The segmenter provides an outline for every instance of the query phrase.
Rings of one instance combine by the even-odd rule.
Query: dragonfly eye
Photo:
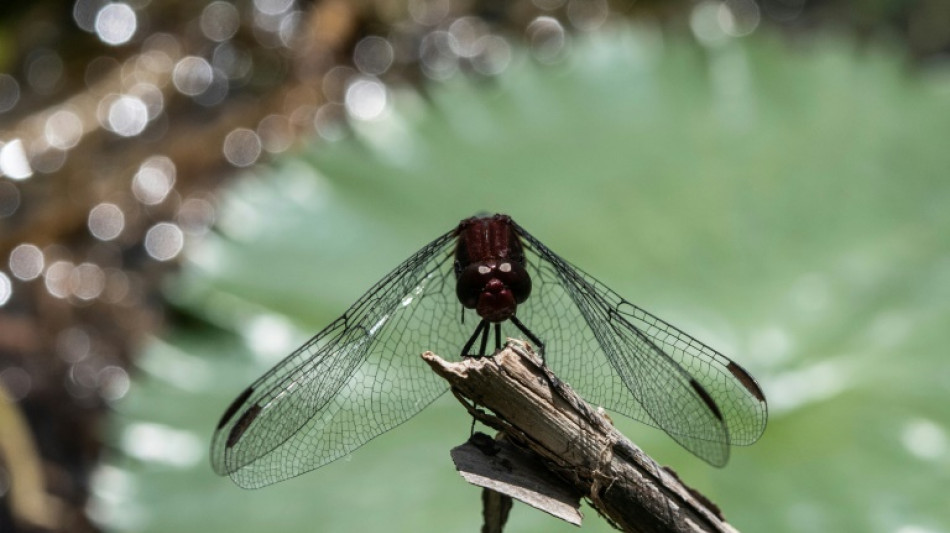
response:
[[[495,273],[497,277],[511,292],[514,297],[516,302],[520,304],[526,301],[531,292],[532,285],[530,277],[527,271],[520,263],[512,262],[504,262],[499,265]]]
[[[472,264],[462,269],[458,276],[456,288],[456,293],[458,298],[464,307],[472,309],[476,307],[479,297],[491,276],[490,275],[491,269],[483,264]]]

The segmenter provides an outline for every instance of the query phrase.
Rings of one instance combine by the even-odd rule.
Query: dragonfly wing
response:
[[[592,277],[566,262],[519,226],[518,230],[534,260],[531,270],[535,286],[527,304],[534,305],[521,320],[545,342],[545,357],[552,370],[577,389],[584,397],[609,409],[660,428],[694,454],[715,465],[724,465],[728,458],[730,444],[742,444],[753,441],[764,428],[766,402],[751,377],[728,359],[676,329],[631,304]],[[732,435],[732,427],[738,428],[738,437]]]
[[[412,417],[446,390],[445,382],[432,373],[418,355],[429,349],[453,354],[463,342],[452,270],[452,254],[455,242],[454,232],[449,232],[420,250],[375,285],[343,315],[251,385],[225,413],[215,433],[211,449],[212,465],[217,473],[231,476],[237,484],[248,488],[264,486],[308,472],[345,455]]]
[[[729,430],[730,444],[739,445],[748,445],[757,441],[764,431],[767,423],[767,404],[764,394],[755,379],[742,367],[722,354],[648,312],[629,302],[623,300],[617,307],[617,312],[680,365],[701,384],[720,408]]]

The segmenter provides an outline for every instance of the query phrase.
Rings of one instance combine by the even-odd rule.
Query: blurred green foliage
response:
[[[893,50],[855,50],[845,41],[827,39],[794,49],[763,34],[707,50],[645,30],[617,29],[576,42],[562,65],[544,67],[519,54],[508,72],[489,83],[460,78],[432,88],[428,95],[396,93],[393,110],[384,121],[357,124],[344,141],[317,143],[304,153],[251,172],[224,194],[218,230],[190,251],[184,273],[167,291],[183,317],[165,339],[152,344],[142,362],[144,371],[122,407],[113,439],[134,449],[134,428],[153,423],[191,432],[204,448],[220,414],[237,393],[281,356],[334,318],[381,276],[430,239],[477,211],[507,212],[556,251],[614,289],[734,358],[759,377],[772,406],[770,424],[759,444],[736,450],[726,469],[714,470],[679,448],[659,431],[614,417],[621,430],[717,503],[735,526],[744,531],[897,531],[914,525],[921,531],[946,531],[950,524],[944,493],[950,479],[948,444],[950,269],[949,84],[921,73],[909,75]],[[99,495],[98,505],[119,529],[155,532],[258,531],[474,531],[480,524],[479,492],[456,476],[447,451],[467,438],[469,418],[446,396],[410,422],[368,444],[349,458],[292,481],[248,493],[213,475],[204,456],[176,467],[160,460],[114,459],[115,475],[133,488],[130,500]],[[572,527],[518,504],[508,531],[574,531]],[[583,531],[611,531],[589,508]]]

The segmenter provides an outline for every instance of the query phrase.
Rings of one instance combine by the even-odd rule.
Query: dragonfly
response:
[[[211,441],[212,468],[244,488],[262,487],[306,473],[349,454],[367,442],[412,418],[449,388],[419,357],[426,350],[451,358],[492,356],[501,346],[502,337],[528,338],[537,348],[547,368],[592,403],[660,429],[688,451],[716,467],[726,465],[732,445],[750,445],[763,434],[767,419],[767,400],[755,379],[736,362],[627,300],[558,255],[505,214],[469,217],[412,255],[373,286],[344,313],[245,389],[224,412]]]

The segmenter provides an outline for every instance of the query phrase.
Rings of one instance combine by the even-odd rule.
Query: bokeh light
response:
[[[367,36],[358,42],[354,50],[353,59],[356,66],[360,71],[366,74],[377,76],[386,72],[392,64],[394,59],[394,51],[392,45],[384,38],[377,36]]]
[[[102,300],[109,303],[116,304],[124,301],[131,291],[131,283],[130,276],[120,269],[116,268],[104,268],[106,275],[106,288],[102,296]]]
[[[159,463],[182,468],[189,467],[201,460],[204,450],[204,446],[201,439],[192,433],[176,429],[166,425],[151,423],[138,423],[128,426],[121,437],[123,451],[130,456],[142,461]]]
[[[148,254],[152,257],[160,261],[165,261],[175,258],[181,251],[184,244],[184,236],[182,230],[175,224],[167,222],[162,222],[153,226],[147,231],[144,242],[144,246]]]
[[[72,262],[64,260],[59,260],[51,264],[47,269],[44,276],[46,288],[49,294],[56,298],[65,299],[70,295],[70,280],[72,271],[75,266]]]
[[[346,90],[345,103],[346,109],[351,117],[361,120],[368,121],[380,118],[387,109],[388,101],[387,87],[377,79],[368,77],[359,77],[351,82]]]
[[[271,114],[261,120],[256,131],[261,141],[263,149],[269,153],[274,154],[280,153],[289,149],[294,140],[295,136],[290,120],[285,116],[275,114]]]
[[[409,14],[416,23],[426,26],[434,26],[443,21],[450,11],[451,6],[449,0],[409,0],[408,5]]]
[[[0,371],[0,385],[9,399],[15,402],[19,401],[25,398],[31,390],[33,385],[32,378],[28,372],[19,366],[12,366]]]
[[[10,279],[4,272],[0,271],[0,307],[4,306],[8,302],[12,295],[12,283]]]
[[[40,94],[44,95],[53,93],[58,87],[62,77],[64,67],[62,59],[58,53],[52,50],[42,48],[31,53],[27,59],[27,81],[31,89]]]
[[[73,4],[72,16],[77,26],[83,30],[90,33],[95,33],[96,29],[95,26],[97,17],[101,9],[108,2],[105,0],[76,0]]]
[[[155,205],[161,203],[171,191],[176,179],[176,168],[172,160],[165,156],[153,156],[142,163],[132,180],[132,192],[139,201],[147,205]]]
[[[419,49],[419,57],[423,73],[428,77],[435,80],[445,80],[453,76],[459,69],[458,58],[453,50],[459,46],[452,42],[456,39],[449,32],[440,30],[427,33],[421,42]]]
[[[758,26],[761,20],[760,10],[758,4],[753,0],[726,0],[719,6],[718,15],[719,25],[726,34],[735,37],[739,37],[747,35],[753,32]]]
[[[109,129],[119,135],[126,137],[130,137],[142,133],[147,125],[149,116],[148,108],[144,102],[138,97],[126,95],[122,95],[114,99],[109,106],[107,122]]]
[[[549,16],[539,16],[526,27],[526,37],[533,56],[542,63],[552,63],[558,61],[564,53],[567,38],[564,28],[558,20]]]
[[[280,360],[284,354],[293,349],[296,336],[293,324],[283,316],[271,313],[262,313],[249,318],[242,326],[242,331],[249,348],[268,362]]]
[[[188,234],[197,236],[205,234],[215,222],[215,209],[211,202],[203,198],[195,197],[191,197],[186,199],[182,204],[177,215],[177,221],[182,230]]]
[[[128,4],[116,2],[107,4],[100,9],[95,18],[94,28],[97,35],[104,43],[115,46],[127,43],[137,30],[137,20],[135,12]]]
[[[200,19],[200,26],[203,34],[210,40],[217,42],[222,42],[231,39],[238,31],[240,24],[240,15],[237,9],[233,4],[219,0],[210,3],[203,9]]]
[[[48,117],[45,126],[45,136],[49,145],[60,150],[69,150],[77,145],[83,134],[83,124],[77,113],[69,109],[60,109]]]
[[[578,29],[584,31],[593,31],[599,28],[606,21],[609,14],[609,6],[606,0],[568,0],[566,11],[568,18],[573,26]]]
[[[105,288],[105,275],[102,269],[96,264],[85,262],[73,268],[70,274],[70,292],[75,296],[81,300],[91,300],[96,298],[102,293]]]
[[[722,25],[723,15],[722,17],[723,10],[728,11],[728,8],[722,3],[710,0],[704,0],[696,5],[691,12],[689,22],[691,30],[699,42],[708,46],[715,46],[721,44],[729,38]]]
[[[190,96],[195,96],[201,94],[210,87],[214,77],[213,69],[206,59],[198,56],[187,56],[178,61],[174,68],[172,80],[177,90],[183,94]]]
[[[497,35],[484,35],[476,41],[475,46],[478,50],[478,54],[472,58],[472,64],[474,69],[479,73],[488,76],[496,76],[505,70],[511,62],[512,56],[511,48],[506,39]]]
[[[14,180],[21,180],[29,178],[34,174],[32,169],[21,139],[17,138],[10,141],[0,146],[0,175],[5,175]]]
[[[45,174],[55,173],[63,167],[66,161],[66,151],[49,145],[48,141],[44,138],[38,138],[32,144],[32,148],[29,155],[31,166],[34,172]]]
[[[142,46],[143,52],[134,63],[143,75],[135,80],[143,83],[156,85],[164,87],[168,84],[168,74],[172,73],[175,65],[182,52],[180,41],[174,36],[161,33],[157,33],[146,38]],[[135,94],[134,87],[128,93]]]
[[[238,128],[228,133],[223,144],[223,154],[227,161],[233,165],[239,167],[247,167],[255,163],[260,155],[262,150],[261,138],[252,130],[245,128]]]
[[[17,186],[5,180],[0,180],[0,219],[8,217],[14,214],[19,206],[21,197]]]
[[[313,124],[315,132],[323,139],[327,141],[339,141],[345,137],[347,131],[345,123],[346,114],[345,107],[338,103],[328,103],[319,107],[314,116]]]
[[[24,243],[17,246],[11,251],[9,259],[9,265],[11,273],[20,280],[28,281],[39,277],[43,271],[45,264],[44,254],[37,246],[28,243]]]
[[[914,419],[906,424],[901,433],[901,442],[910,454],[924,460],[935,461],[946,457],[950,448],[950,439],[945,428],[931,420],[925,419]]]
[[[193,96],[194,101],[199,104],[208,107],[215,106],[224,101],[228,94],[229,90],[229,86],[228,77],[220,70],[212,68],[211,73],[211,81],[207,88],[199,94]]]
[[[161,64],[161,72],[169,72],[174,68],[175,62],[184,55],[183,44],[182,39],[177,35],[161,32],[150,34],[143,42],[142,49],[148,52],[149,56],[154,58],[155,61]]]
[[[14,108],[19,100],[20,96],[20,90],[19,85],[13,77],[5,73],[0,73],[0,114],[7,112]]]
[[[87,359],[78,363],[69,366],[68,373],[68,378],[65,384],[68,393],[77,399],[92,398],[96,385],[96,377],[98,362]]]
[[[231,42],[224,42],[215,47],[212,57],[211,63],[214,69],[222,72],[228,79],[235,80],[240,80],[245,78],[251,73],[254,63],[252,57],[247,51]]]
[[[100,397],[109,402],[114,402],[124,397],[128,392],[131,385],[131,381],[128,372],[119,366],[113,365],[108,365],[101,369],[97,376],[97,386]]]
[[[253,0],[254,7],[260,12],[266,15],[280,15],[290,10],[294,3],[294,0]]]
[[[57,334],[55,343],[56,355],[62,360],[68,363],[76,363],[85,359],[89,356],[92,349],[92,340],[87,329],[81,326],[72,326],[62,330]]]
[[[277,29],[277,34],[281,44],[285,47],[289,48],[293,45],[293,41],[298,32],[298,27],[300,24],[302,14],[299,10],[295,10],[280,17],[280,22]]]
[[[138,83],[129,89],[127,94],[142,101],[145,105],[147,110],[147,119],[152,120],[158,117],[164,108],[164,95],[158,87],[151,83]]]
[[[455,55],[465,58],[471,58],[479,54],[481,50],[477,44],[480,38],[488,32],[487,23],[478,17],[470,16],[467,16],[456,19],[449,25],[448,32],[452,39],[448,40],[448,43]]]
[[[349,80],[358,75],[358,71],[351,67],[347,66],[336,66],[328,70],[323,77],[321,83],[321,87],[324,96],[328,102],[338,103],[342,104],[345,99],[346,88]]]
[[[125,226],[125,216],[121,209],[115,204],[105,202],[97,205],[89,212],[87,223],[90,233],[96,238],[103,241],[108,241],[116,238],[121,234]]]

